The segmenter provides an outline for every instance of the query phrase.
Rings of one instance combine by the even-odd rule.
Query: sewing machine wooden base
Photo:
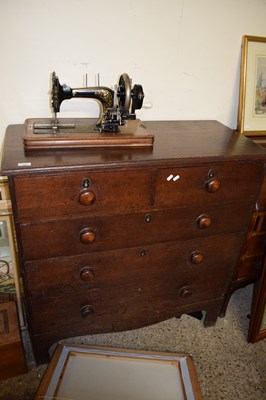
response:
[[[53,129],[53,120],[49,118],[45,119],[26,119],[24,126],[23,140],[25,149],[31,150],[72,148],[105,147],[144,147],[153,145],[154,136],[139,119],[134,120],[130,120],[124,125],[119,126],[119,131],[114,133],[112,132],[99,132],[96,126],[97,119],[72,119],[60,118],[56,132]]]

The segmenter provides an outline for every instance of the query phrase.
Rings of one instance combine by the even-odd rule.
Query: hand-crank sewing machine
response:
[[[136,118],[135,110],[141,109],[143,104],[144,94],[142,86],[138,84],[131,86],[131,80],[126,72],[118,78],[118,83],[113,89],[103,86],[72,88],[64,84],[60,84],[59,80],[54,71],[51,76],[51,82],[50,101],[53,114],[53,118],[33,119],[26,119],[23,138],[24,142],[24,147],[29,150],[37,149],[99,147],[109,147],[152,146],[154,137],[140,120]],[[59,119],[58,116],[62,102],[73,98],[94,99],[100,104],[100,114],[98,119],[92,118],[85,118],[73,119],[65,118]]]

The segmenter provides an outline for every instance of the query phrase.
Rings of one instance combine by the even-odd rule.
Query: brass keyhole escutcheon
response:
[[[210,169],[208,173],[208,177],[210,178],[214,178],[215,174],[215,171],[212,169]]]
[[[91,182],[89,178],[84,178],[82,181],[82,186],[85,190],[86,189],[91,185]]]
[[[148,223],[152,221],[152,215],[150,214],[146,214],[144,218],[145,222]]]

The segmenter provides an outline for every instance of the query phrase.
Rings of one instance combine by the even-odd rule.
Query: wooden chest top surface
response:
[[[167,165],[189,165],[196,162],[198,164],[231,160],[260,161],[266,158],[266,149],[216,121],[153,121],[144,123],[155,135],[154,147],[150,148],[124,148],[115,149],[111,148],[103,149],[94,148],[77,150],[60,150],[25,152],[22,141],[23,125],[10,125],[7,129],[4,147],[2,165],[2,175],[12,175],[45,171],[46,173],[61,172],[68,170],[76,170],[84,168],[118,167],[123,168],[133,166],[145,167],[162,164]]]
[[[25,292],[26,314],[34,352],[38,362],[47,360],[49,347],[62,338],[98,333],[128,330],[155,323],[177,315],[203,310],[207,313],[203,322],[207,326],[213,324],[219,316],[244,239],[264,175],[266,149],[215,121],[156,121],[144,123],[155,136],[154,146],[150,148],[94,148],[77,150],[25,151],[23,144],[23,125],[8,126],[3,153],[2,174],[9,177]]]

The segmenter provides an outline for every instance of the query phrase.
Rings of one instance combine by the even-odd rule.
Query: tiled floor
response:
[[[204,400],[259,400],[266,399],[266,339],[255,344],[250,344],[246,342],[249,321],[246,316],[250,313],[250,308],[252,292],[252,286],[236,291],[232,297],[225,317],[218,320],[214,327],[204,328],[201,321],[184,314],[179,320],[175,318],[152,326],[128,332],[97,335],[68,339],[68,342],[125,348],[188,353],[193,356]],[[0,399],[11,400],[29,400],[33,398],[46,366],[33,367],[29,373],[6,381],[0,381]]]

